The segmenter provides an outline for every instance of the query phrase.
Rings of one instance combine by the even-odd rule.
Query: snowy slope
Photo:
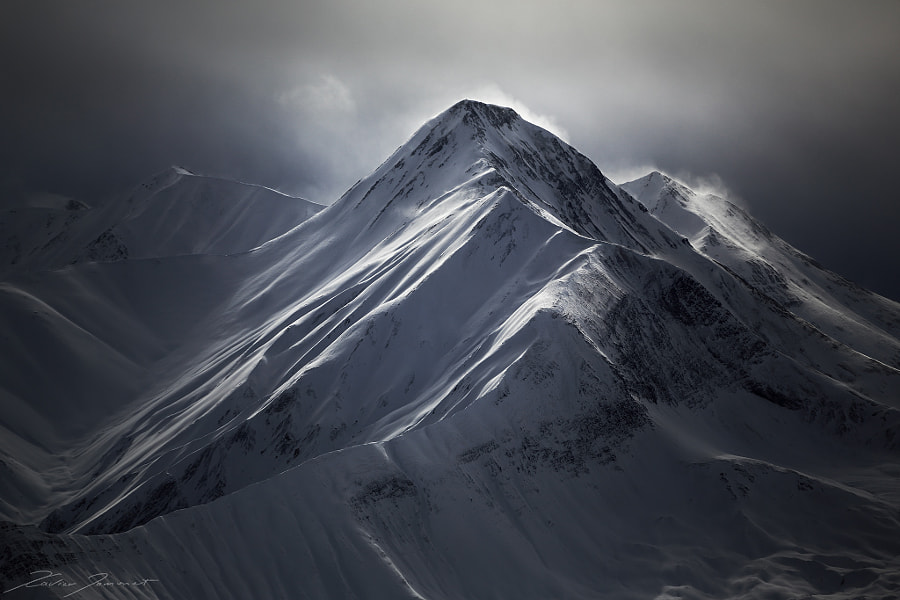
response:
[[[822,267],[812,259],[776,236],[737,205],[712,194],[701,194],[659,172],[654,172],[622,186],[663,222],[690,239],[700,252],[737,273],[749,285],[786,309],[809,322],[829,336],[892,367],[900,367],[900,321],[898,317],[900,304],[861,288]]]
[[[5,242],[0,251],[0,274],[56,268],[77,262],[172,256],[187,254],[231,254],[249,250],[287,231],[321,210],[322,206],[263,187],[229,180],[196,175],[180,167],[172,167],[141,184],[125,196],[111,200],[96,208],[89,208],[74,201],[65,206],[26,206],[7,210],[0,214],[0,236]]]
[[[18,207],[2,215],[0,225],[7,239],[0,293],[0,333],[3,337],[0,389],[4,406],[0,419],[0,453],[4,460],[2,481],[11,494],[0,501],[4,515],[24,517],[78,480],[70,469],[82,462],[72,460],[84,452],[72,446],[81,442],[92,449],[84,458],[87,478],[96,471],[93,452],[108,443],[121,448],[123,439],[106,435],[103,425],[142,401],[148,390],[182,374],[157,364],[194,337],[204,340],[207,330],[200,324],[226,295],[235,276],[225,258],[215,263],[222,265],[202,280],[195,266],[217,261],[212,255],[242,253],[287,232],[323,208],[262,187],[195,175],[175,166],[136,187],[130,194],[93,210],[80,205]],[[165,259],[164,263],[135,258]]]
[[[37,569],[54,569],[74,584],[102,571],[122,580],[156,579],[144,586],[90,589],[100,597],[506,598],[791,597],[807,595],[888,597],[897,586],[900,500],[897,439],[900,373],[867,350],[897,343],[896,333],[848,319],[842,339],[772,297],[769,290],[745,275],[747,254],[720,255],[694,250],[712,230],[710,214],[658,185],[654,194],[616,188],[583,155],[506,109],[464,100],[435,118],[338,202],[250,252],[83,264],[14,278],[3,285],[3,335],[16,342],[0,384],[13,403],[2,403],[3,501],[5,554],[0,559],[0,582],[7,591],[28,581]],[[763,246],[742,221],[726,231],[748,253]],[[17,588],[9,597],[59,597],[66,589]],[[900,316],[897,306],[875,300],[884,324]],[[67,416],[53,410],[70,389],[76,393]],[[60,358],[42,363],[43,348],[53,344]],[[65,384],[37,382],[42,372],[58,375]],[[68,369],[69,360],[87,355],[94,363]],[[37,310],[34,324],[17,317]]]

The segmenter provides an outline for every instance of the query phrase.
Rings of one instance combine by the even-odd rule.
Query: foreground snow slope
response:
[[[76,582],[102,570],[119,578],[156,578],[146,587],[92,589],[103,597],[521,598],[888,596],[897,588],[900,491],[897,475],[898,371],[888,358],[897,344],[895,303],[864,294],[823,296],[802,280],[832,281],[833,274],[771,258],[790,248],[749,234],[750,217],[680,200],[674,210],[659,210],[662,189],[612,185],[583,155],[506,109],[464,100],[426,124],[373,173],[326,210],[248,253],[92,263],[10,279],[2,289],[11,314],[37,310],[36,323],[5,322],[21,365],[2,374],[3,391],[17,403],[3,409],[4,501],[6,551],[0,570],[6,591],[28,580],[32,570],[55,569]],[[837,330],[827,312],[797,310],[748,273],[762,256],[776,273],[846,317]],[[715,230],[740,250],[716,255],[698,241]],[[63,591],[21,587],[9,597],[54,597]],[[60,363],[40,363],[41,347],[56,345]],[[66,386],[36,381],[41,370],[60,375]],[[65,416],[54,409],[71,389],[73,409]],[[67,371],[63,358],[94,361]]]

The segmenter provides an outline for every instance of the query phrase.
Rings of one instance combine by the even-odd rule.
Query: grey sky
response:
[[[327,204],[375,167],[425,120],[465,96],[513,106],[524,116],[561,134],[615,180],[655,167],[685,178],[724,184],[773,230],[843,275],[896,299],[900,298],[900,193],[893,182],[900,141],[900,2],[759,1],[456,1],[309,2],[263,1],[7,0],[0,11],[0,61],[4,91],[0,99],[0,191],[6,204],[46,191],[91,201],[134,184],[170,164],[265,184]]]

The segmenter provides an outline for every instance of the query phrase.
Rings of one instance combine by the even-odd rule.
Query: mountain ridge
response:
[[[814,260],[775,235],[740,207],[713,194],[699,194],[667,176],[651,174],[621,186],[647,205],[650,212],[677,230],[687,222],[691,229],[682,229],[700,253],[725,266],[748,283],[748,287],[759,291],[785,309],[813,324],[827,335],[862,351],[867,355],[893,368],[900,368],[900,350],[895,343],[900,334],[900,322],[896,317],[897,303],[866,290],[825,269]],[[852,337],[853,328],[866,327],[871,335],[865,340]],[[678,209],[672,210],[671,203],[677,204]]]
[[[60,429],[53,437],[16,417],[9,404],[0,412],[3,489],[2,505],[7,553],[0,557],[0,582],[5,592],[27,580],[29,569],[51,567],[81,580],[100,570],[156,578],[146,597],[244,597],[248,589],[261,596],[454,598],[459,597],[786,597],[799,594],[891,596],[900,548],[888,532],[900,531],[896,462],[900,424],[896,369],[861,352],[890,357],[899,344],[889,324],[900,316],[897,305],[846,288],[719,201],[692,192],[666,196],[678,219],[640,185],[614,186],[584,155],[505,108],[464,100],[428,122],[380,166],[330,206],[246,251],[83,263],[2,282],[0,302],[17,303],[0,322],[0,332],[19,343],[0,356],[37,361],[27,377],[0,368],[0,392],[28,406],[39,369],[41,348],[78,330],[118,351],[135,369],[72,371],[71,383],[99,387],[116,376],[136,386],[96,400],[90,390],[72,398],[85,422],[66,430],[50,408],[65,392],[49,389],[41,418]],[[690,237],[680,230],[689,214],[704,224]],[[23,319],[38,301],[48,306],[35,322]],[[62,356],[93,348],[77,337]],[[38,326],[50,342],[28,344]],[[885,324],[879,334],[853,315]]]
[[[284,232],[321,210],[321,206],[259,185],[242,183],[224,178],[199,175],[180,167],[171,167],[152,176],[118,199],[76,211],[18,208],[0,213],[0,232],[7,241],[0,251],[0,272],[7,276],[17,273],[58,268],[81,262],[114,261],[129,258],[154,258],[179,254],[226,254],[247,251],[276,235]],[[278,213],[281,220],[271,221],[268,217]]]

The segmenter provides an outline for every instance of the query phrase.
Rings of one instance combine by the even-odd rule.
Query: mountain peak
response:
[[[658,205],[666,200],[675,200],[688,198],[695,195],[695,191],[656,169],[644,176],[620,185],[631,194],[652,212],[656,209]]]
[[[669,234],[656,232],[655,224],[640,215],[646,209],[611,183],[588,158],[550,132],[526,120],[510,108],[464,98],[426,123],[372,174],[350,189],[337,205],[357,214],[361,222],[388,228],[401,226],[413,214],[429,208],[465,188],[479,191],[500,186],[507,188],[521,201],[546,218],[584,237],[615,243],[647,253],[662,247],[670,247],[678,241],[662,240]],[[355,210],[365,204],[370,208],[363,214]],[[650,225],[654,234],[644,230]]]
[[[644,177],[649,182],[662,182],[666,184],[670,184],[674,181],[672,178],[657,170],[654,170]]]
[[[646,175],[637,179],[627,183],[626,185],[642,185],[662,189],[671,189],[684,188],[684,186],[668,175],[658,170],[654,170]]]
[[[478,118],[485,122],[496,127],[510,127],[517,121],[522,120],[521,116],[512,108],[491,104],[469,99],[463,99],[452,106],[443,113],[445,115],[463,115],[463,123],[471,123],[471,118]]]

